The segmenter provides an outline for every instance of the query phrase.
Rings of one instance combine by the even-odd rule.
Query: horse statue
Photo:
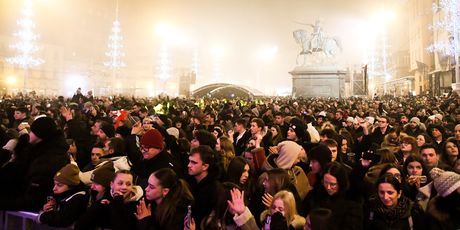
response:
[[[293,32],[293,36],[297,44],[301,45],[301,50],[297,56],[296,61],[297,66],[298,64],[298,58],[302,55],[304,55],[304,59],[303,66],[306,62],[307,55],[310,55],[314,53],[323,53],[327,57],[331,58],[336,56],[338,52],[342,50],[341,44],[339,39],[334,37],[330,37],[324,36],[320,30],[310,33],[305,30],[301,29]]]

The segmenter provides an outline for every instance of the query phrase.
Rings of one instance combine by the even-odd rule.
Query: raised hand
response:
[[[230,191],[231,197],[231,201],[227,201],[228,203],[229,211],[234,215],[236,214],[240,215],[245,211],[244,196],[244,191],[242,192],[235,188],[234,188]]]
[[[150,204],[146,205],[145,202],[144,198],[142,198],[136,208],[138,208],[137,209],[136,213],[134,213],[137,219],[140,220],[146,217],[151,216],[151,206]]]
[[[268,208],[270,207],[273,199],[273,196],[268,193],[265,193],[262,198],[262,201],[264,205]]]
[[[133,123],[131,134],[135,135],[140,134],[140,133],[142,130],[142,125],[140,121],[136,122],[134,125]]]
[[[188,220],[188,216],[186,215],[184,219],[184,230],[194,230],[196,229],[196,225],[194,220],[192,217],[190,221]]]

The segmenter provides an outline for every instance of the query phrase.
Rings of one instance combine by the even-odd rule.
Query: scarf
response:
[[[398,200],[396,207],[392,207],[390,208],[384,205],[378,197],[373,197],[375,198],[371,200],[371,206],[373,211],[375,215],[380,217],[386,224],[391,225],[401,219],[407,218],[411,215],[412,203],[409,199],[403,196],[402,196]]]

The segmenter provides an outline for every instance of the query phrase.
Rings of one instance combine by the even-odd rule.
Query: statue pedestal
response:
[[[292,76],[292,97],[333,97],[340,98],[345,96],[345,84],[344,79],[347,72],[335,66],[299,66],[290,72],[289,72]]]

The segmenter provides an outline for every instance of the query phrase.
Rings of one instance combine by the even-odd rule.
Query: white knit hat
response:
[[[430,171],[430,175],[433,180],[436,191],[437,190],[438,194],[442,196],[443,197],[445,197],[449,195],[460,187],[460,175],[454,172],[446,171],[443,170],[438,168],[434,168]]]
[[[278,144],[278,155],[280,155],[276,158],[275,162],[279,168],[285,169],[289,169],[293,167],[294,162],[298,159],[302,146],[293,141],[283,141]]]
[[[166,130],[168,134],[175,137],[177,141],[178,138],[179,139],[180,132],[179,131],[176,127],[171,127]]]

